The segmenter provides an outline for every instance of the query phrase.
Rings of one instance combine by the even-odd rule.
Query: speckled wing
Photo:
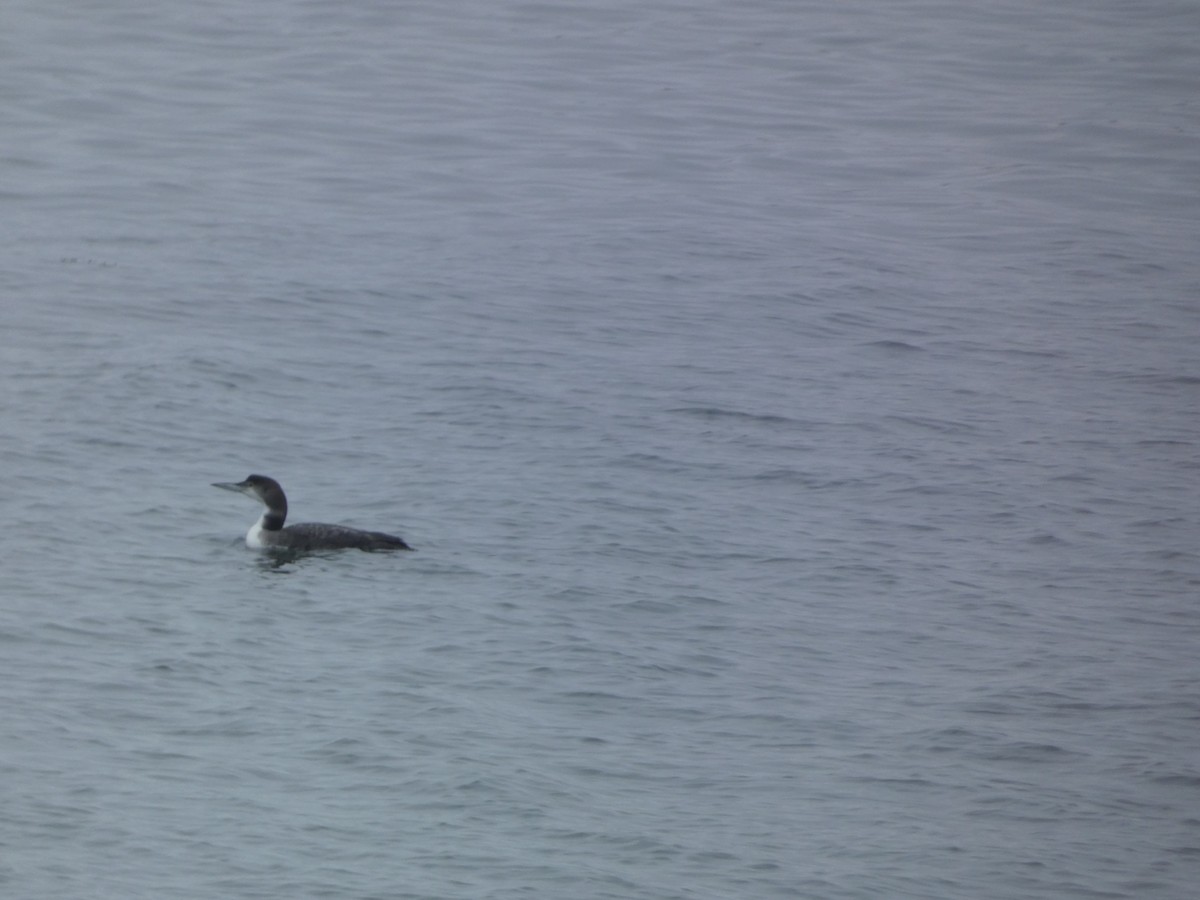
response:
[[[285,527],[279,532],[280,538],[272,543],[291,550],[304,551],[327,550],[354,548],[366,550],[412,550],[410,546],[401,538],[381,532],[365,531],[344,526],[316,523],[306,523]]]

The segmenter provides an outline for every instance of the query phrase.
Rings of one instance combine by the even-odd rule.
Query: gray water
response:
[[[0,386],[3,402],[0,559],[0,893],[11,898],[996,898],[1191,898],[1200,874],[1200,559],[1200,300],[1200,9],[1193,2],[644,2],[42,2],[15,0],[0,10]],[[208,485],[268,473],[288,489],[294,521],[335,521],[402,534],[417,553],[319,555],[274,566],[242,545],[255,505]]]

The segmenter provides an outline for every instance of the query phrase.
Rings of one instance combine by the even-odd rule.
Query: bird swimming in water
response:
[[[246,534],[246,543],[249,548],[298,552],[305,552],[354,548],[368,551],[381,550],[413,550],[402,538],[380,532],[366,531],[345,526],[317,523],[308,523],[284,526],[287,513],[287,499],[281,487],[274,479],[262,475],[252,474],[240,483],[215,483],[211,486],[249,495],[256,498],[266,506],[266,510]]]

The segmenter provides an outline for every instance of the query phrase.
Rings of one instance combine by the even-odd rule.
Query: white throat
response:
[[[264,521],[267,515],[266,510],[262,515],[251,527],[248,531],[245,538],[247,547],[251,549],[262,549],[266,546],[263,538],[264,530]]]

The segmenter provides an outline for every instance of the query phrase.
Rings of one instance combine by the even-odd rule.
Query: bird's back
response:
[[[269,546],[298,551],[330,550],[354,548],[365,550],[412,550],[410,546],[400,538],[386,533],[360,530],[345,526],[316,523],[304,523],[285,527],[274,533],[265,532]]]

